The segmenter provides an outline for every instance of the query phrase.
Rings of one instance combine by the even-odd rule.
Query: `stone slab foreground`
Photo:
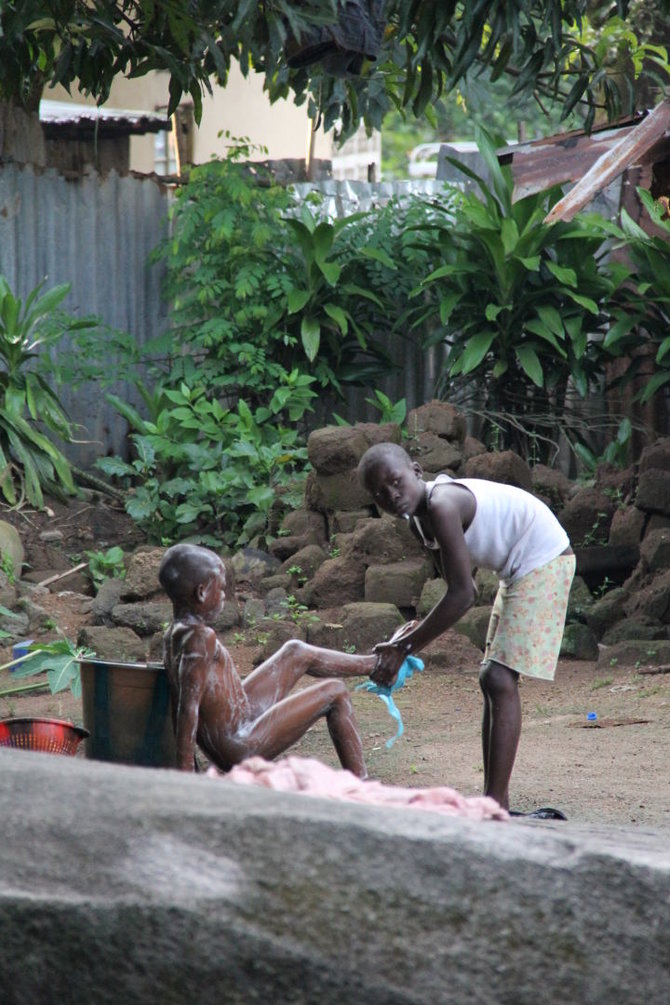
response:
[[[667,833],[549,823],[478,823],[425,812],[361,806],[232,785],[221,780],[5,749],[0,750],[0,994],[3,1005],[92,1005],[148,1003],[199,1005],[260,1002],[370,1005],[400,1003],[515,1003],[646,1003],[668,1001],[670,965],[670,862]]]

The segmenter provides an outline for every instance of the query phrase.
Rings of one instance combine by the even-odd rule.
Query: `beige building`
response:
[[[366,180],[379,180],[381,171],[381,137],[377,134],[368,140],[363,129],[340,150],[336,149],[332,135],[313,129],[305,107],[286,100],[271,105],[263,90],[263,75],[252,73],[245,79],[237,65],[233,63],[227,87],[223,88],[213,83],[213,94],[203,94],[203,110],[200,126],[195,125],[189,100],[185,99],[172,123],[179,131],[180,145],[176,131],[159,131],[130,137],[129,169],[144,173],[173,174],[178,170],[180,146],[183,162],[204,163],[214,156],[225,156],[227,148],[236,139],[246,139],[254,148],[253,159],[289,159],[307,162],[309,157],[333,161],[333,177]],[[156,72],[137,79],[115,78],[104,112],[111,111],[166,115],[169,77],[167,72]],[[49,101],[73,103],[95,106],[95,101],[74,91],[71,96],[61,87],[45,90],[42,107],[45,116]]]

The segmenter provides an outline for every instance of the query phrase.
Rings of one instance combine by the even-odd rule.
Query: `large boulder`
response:
[[[670,887],[666,833],[565,823],[479,821],[408,808],[376,807],[283,793],[177,772],[1,749],[0,801],[12,810],[0,816],[0,968],[6,1005],[83,1001],[104,1005],[138,1005],[159,1000],[164,1005],[245,1005],[256,1000],[327,1005],[358,1002],[423,1005],[460,1005],[465,1002],[512,1002],[525,1005],[554,1001],[601,1003],[665,1002],[669,967]]]

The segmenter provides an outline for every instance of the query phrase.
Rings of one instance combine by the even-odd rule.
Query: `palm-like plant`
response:
[[[43,376],[30,366],[48,346],[58,341],[66,332],[91,325],[91,321],[76,321],[60,313],[58,309],[69,290],[69,284],[56,286],[41,296],[43,281],[30,292],[25,302],[13,295],[5,278],[0,275],[0,361],[3,368],[0,372],[0,489],[6,501],[14,506],[25,498],[34,506],[43,506],[43,491],[72,493],[76,492],[69,463],[61,451],[39,427],[43,426],[67,443],[72,440],[73,430],[55,392],[51,389]]]

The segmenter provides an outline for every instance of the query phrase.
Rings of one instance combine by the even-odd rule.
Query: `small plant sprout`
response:
[[[84,553],[88,561],[88,574],[97,590],[106,578],[125,578],[126,571],[124,561],[124,551],[118,546],[114,546],[105,551],[88,551]]]

